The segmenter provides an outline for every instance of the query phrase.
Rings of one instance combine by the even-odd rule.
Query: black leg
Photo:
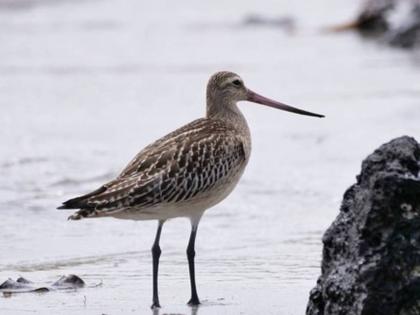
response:
[[[161,232],[164,221],[159,221],[157,230],[154,242],[151,251],[152,251],[153,263],[153,303],[151,307],[152,309],[155,308],[160,308],[160,306],[158,294],[158,273],[159,259],[161,254],[161,250],[159,244]]]
[[[197,231],[198,223],[193,223],[188,245],[187,249],[187,253],[189,268],[190,281],[191,289],[191,298],[188,303],[188,305],[195,306],[199,305],[200,303],[197,293],[196,287],[195,276],[195,268],[194,264],[195,250],[195,240]]]

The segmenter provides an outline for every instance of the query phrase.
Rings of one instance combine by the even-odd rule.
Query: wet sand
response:
[[[362,159],[381,143],[405,133],[420,138],[418,101],[420,94],[418,56],[364,41],[355,34],[332,35],[316,32],[320,27],[352,18],[357,6],[326,0],[315,3],[304,1],[269,1],[263,6],[257,1],[236,1],[228,5],[223,2],[149,2],[92,1],[61,1],[53,5],[48,1],[38,1],[18,9],[0,5],[0,147],[0,281],[21,276],[32,280],[53,281],[63,274],[78,274],[90,285],[103,285],[74,291],[14,295],[0,300],[0,314],[50,313],[69,314],[151,314],[151,247],[157,223],[100,219],[71,222],[66,220],[70,212],[54,210],[65,199],[91,190],[116,175],[143,146],[177,127],[203,115],[205,85],[210,74],[219,70],[231,70],[239,73],[250,88],[265,95],[328,116],[322,120],[298,116],[246,103],[241,104],[253,134],[253,152],[247,171],[236,190],[226,201],[207,212],[199,228],[196,261],[198,292],[204,306],[194,311],[185,305],[189,297],[188,272],[185,250],[189,233],[189,223],[184,218],[171,221],[164,226],[161,245],[160,294],[162,309],[157,314],[304,314],[309,292],[320,273],[321,235],[337,214],[343,191],[354,181]],[[297,29],[292,33],[271,27],[240,27],[250,13],[272,16],[292,16]]]

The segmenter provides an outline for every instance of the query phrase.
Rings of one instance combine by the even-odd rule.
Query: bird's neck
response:
[[[215,119],[223,121],[227,124],[231,125],[238,133],[242,137],[244,141],[248,151],[250,150],[251,142],[251,138],[249,128],[246,120],[244,116],[238,107],[236,102],[224,104],[218,101],[216,105],[208,102],[207,105],[207,119]]]
[[[211,100],[207,100],[207,115],[206,113],[207,118],[219,119],[224,121],[232,123],[237,126],[244,125],[248,126],[245,118],[238,107],[236,102],[222,102],[212,103]]]

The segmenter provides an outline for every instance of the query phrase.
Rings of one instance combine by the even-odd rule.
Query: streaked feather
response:
[[[226,121],[206,118],[196,120],[189,124],[182,127],[144,148],[127,166],[117,178],[88,194],[64,202],[61,209],[81,209],[69,218],[78,219],[85,217],[113,215],[117,212],[135,208],[137,212],[161,203],[178,203],[196,198],[210,190],[215,186],[227,181],[244,168],[249,154],[249,144],[241,132],[235,129],[234,125]]]

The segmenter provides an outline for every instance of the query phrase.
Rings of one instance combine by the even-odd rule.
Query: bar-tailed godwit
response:
[[[299,109],[268,99],[248,89],[237,74],[225,71],[214,74],[208,82],[206,99],[207,105],[206,117],[194,121],[178,129],[144,148],[126,167],[119,176],[92,192],[65,202],[58,209],[80,209],[68,218],[74,220],[97,217],[111,217],[135,220],[158,220],[158,225],[154,243],[152,247],[153,265],[153,301],[152,308],[160,307],[158,295],[158,265],[161,252],[159,244],[162,227],[166,220],[178,217],[188,217],[191,222],[191,232],[187,249],[191,290],[190,306],[200,304],[196,289],[194,260],[195,254],[195,241],[198,225],[204,211],[222,201],[235,187],[244,171],[249,159],[251,150],[251,138],[247,122],[237,106],[238,101],[248,101],[299,114],[318,117],[324,116]]]

